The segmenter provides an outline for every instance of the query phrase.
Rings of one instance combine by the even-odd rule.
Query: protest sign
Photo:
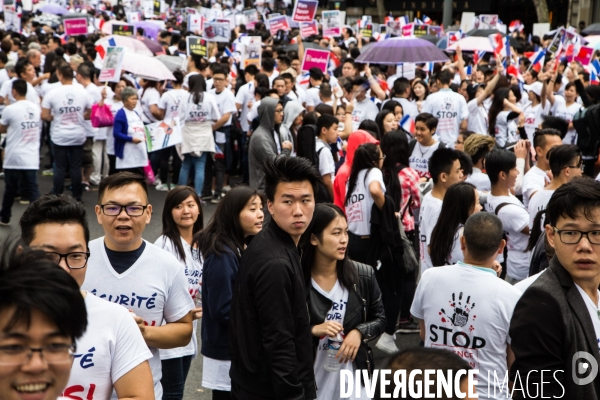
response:
[[[139,12],[135,11],[131,12],[128,12],[126,13],[127,17],[127,21],[129,24],[133,24],[141,21],[141,17]]]
[[[214,22],[205,22],[203,36],[207,41],[212,42],[229,42],[231,35],[231,31],[228,23]]]
[[[153,1],[151,0],[144,0],[142,4],[143,13],[145,18],[151,18],[154,16],[153,11]]]
[[[121,75],[123,60],[125,52],[125,47],[108,47],[103,61],[103,65],[99,77],[99,82],[119,82]]]
[[[259,20],[258,11],[255,9],[252,9],[248,10],[244,10],[243,13],[246,18],[246,25],[247,29],[254,29],[256,23],[260,21]]]
[[[20,32],[21,30],[21,19],[16,12],[12,11],[8,11],[5,7],[4,14],[4,20],[5,28],[3,28],[7,31]],[[86,32],[87,34],[87,29]]]
[[[404,63],[397,65],[396,71],[396,75],[400,77],[403,77],[408,79],[411,80],[415,78],[416,68],[416,64],[412,63]]]
[[[447,49],[451,46],[456,43],[461,39],[461,34],[460,36],[459,32],[454,31],[450,31],[446,33],[447,41],[446,49]]]
[[[153,0],[153,16],[160,16],[161,14],[162,4],[162,0]]]
[[[186,7],[185,10],[185,12],[189,15],[194,14],[198,14],[198,11],[195,9],[190,7]]]
[[[150,124],[145,126],[148,152],[152,152],[173,146],[182,142],[181,127],[180,119],[176,118],[174,119],[168,119]]]
[[[386,33],[392,35],[398,36],[402,36],[402,28],[401,24],[399,20],[391,19],[386,22]]]
[[[204,18],[202,15],[198,14],[189,14],[188,17],[188,31],[194,32],[195,33],[199,33],[203,31],[203,24]]]
[[[428,34],[428,27],[430,26],[423,24],[424,25],[418,24],[416,25],[414,25],[413,34],[414,36],[418,37],[423,36]]]
[[[494,14],[489,15],[483,14],[479,16],[479,29],[497,29],[498,21],[498,15]]]
[[[276,16],[268,19],[269,24],[269,28],[271,35],[276,35],[279,30],[287,31],[291,30],[289,22],[287,18],[287,16]]]
[[[296,22],[310,22],[314,20],[319,2],[316,0],[297,0],[292,14],[292,20]]]
[[[129,36],[133,36],[135,31],[135,29],[134,25],[125,24],[121,25],[113,24],[112,27],[112,34],[114,35]]]
[[[559,28],[551,42],[549,46],[548,44],[547,51],[548,53],[555,54],[558,50],[560,43],[562,39],[562,36],[564,29],[563,27]]]
[[[534,23],[533,26],[533,30],[532,34],[533,36],[537,36],[541,38],[550,31],[551,27],[550,23]]]
[[[406,37],[407,36],[413,36],[414,23],[410,23],[403,26],[402,27],[402,36]]]
[[[242,59],[241,63],[244,68],[249,65],[253,64],[260,68],[261,64],[262,44],[262,38],[259,36],[246,36],[241,38],[241,53]]]
[[[369,23],[365,24],[364,24],[360,30],[360,32],[363,37],[364,38],[368,38],[372,37],[373,29],[373,24]]]
[[[306,38],[313,35],[317,35],[319,33],[318,26],[316,21],[311,21],[313,22],[301,22],[300,25],[301,36],[302,38]]]
[[[188,56],[193,54],[198,55],[202,57],[207,57],[208,52],[207,49],[208,42],[204,39],[200,37],[191,36],[186,37],[187,51]]]
[[[341,36],[342,32],[342,22],[340,16],[340,11],[336,10],[331,11],[322,11],[322,24],[323,36],[331,37]]]
[[[475,21],[476,17],[474,12],[463,12],[461,16],[461,21],[460,28],[463,32],[467,32],[475,28]]]
[[[593,57],[594,52],[594,48],[590,47],[581,47],[581,48],[578,54],[567,58],[569,62],[574,61],[580,62],[583,66],[589,65]]]
[[[443,35],[443,28],[440,26],[431,26],[431,24],[428,28],[428,34],[431,35],[439,37]]]
[[[214,21],[218,22],[225,23],[229,24],[230,29],[232,30],[236,28],[235,20],[235,16],[233,15],[231,15],[231,16],[219,18]]]
[[[322,71],[326,71],[328,65],[330,53],[330,50],[306,49],[302,64],[301,71],[308,71],[314,67],[321,69]]]
[[[68,19],[64,19],[63,22],[65,33],[68,36],[83,35],[87,35],[88,29],[87,18],[70,18]]]

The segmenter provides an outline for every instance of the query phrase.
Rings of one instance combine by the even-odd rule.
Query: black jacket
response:
[[[373,268],[365,264],[353,262],[357,269],[359,278],[359,282],[349,289],[348,299],[343,324],[345,334],[356,328],[362,333],[362,342],[355,358],[356,368],[373,371],[373,357],[368,342],[383,333],[387,323],[384,312],[381,293],[373,272]],[[311,286],[308,301],[311,326],[318,325],[324,322],[327,315],[333,303]],[[313,354],[316,354],[319,338],[313,336]]]
[[[235,284],[231,308],[229,330],[229,347],[232,362],[230,372],[233,384],[248,394],[248,398],[287,400],[309,400],[317,398],[313,366],[314,358],[311,350],[312,338],[306,301],[307,297],[298,249],[290,236],[272,221],[254,238],[242,256],[239,272]]]
[[[522,385],[529,385],[529,393],[536,393],[543,384],[543,396],[568,399],[598,399],[600,395],[600,379],[596,378],[593,382],[583,385],[575,384],[573,377],[587,377],[577,374],[582,357],[574,355],[579,352],[587,352],[589,357],[593,357],[596,363],[600,364],[597,339],[592,321],[584,300],[569,274],[555,256],[550,262],[550,266],[524,293],[516,305],[510,325],[509,334],[512,339],[511,347],[515,355],[515,360],[511,368],[510,375],[513,382],[518,371]],[[513,390],[513,399],[525,398],[527,391]],[[544,377],[542,369],[547,373]]]

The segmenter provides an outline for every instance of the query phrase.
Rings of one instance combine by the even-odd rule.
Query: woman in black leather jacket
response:
[[[333,204],[317,204],[311,224],[301,239],[302,263],[308,290],[308,305],[315,358],[315,375],[317,386],[317,398],[330,400],[340,398],[340,373],[326,371],[325,366],[328,360],[328,337],[344,339],[335,357],[341,369],[349,370],[364,369],[371,373],[374,369],[372,352],[368,345],[369,341],[379,336],[385,330],[386,322],[380,291],[372,267],[349,260],[347,256],[348,234],[348,227],[346,219],[341,209]]]

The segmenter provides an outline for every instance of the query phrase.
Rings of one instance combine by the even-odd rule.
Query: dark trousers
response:
[[[225,391],[216,390],[212,390],[212,399],[215,400],[230,400],[232,399],[231,392]]]
[[[358,236],[350,232],[349,233],[348,252],[348,256],[353,260],[358,262],[368,264],[368,257],[370,237],[368,236]]]
[[[109,175],[112,175],[116,173],[117,172],[116,167],[116,157],[117,156],[108,154],[109,164]]]
[[[163,400],[182,400],[184,393],[185,383],[190,367],[192,359],[192,355],[166,360],[161,360],[162,368],[162,374],[161,383],[163,390]]]
[[[241,141],[242,142],[241,149],[241,158],[242,180],[242,184],[249,184],[249,159],[248,150],[250,137],[248,137],[246,133],[243,133]]]
[[[220,156],[213,153],[208,153],[205,166],[205,172],[202,192],[203,196],[207,196],[211,194],[212,190],[213,175],[215,178],[215,189],[213,197],[218,197],[221,195],[224,181],[226,166],[224,158],[215,158]]]
[[[75,199],[79,201],[81,200],[82,190],[81,186],[82,178],[82,170],[81,172],[83,153],[83,145],[75,146],[59,146],[61,145],[52,144],[54,159],[54,188],[53,190],[55,194],[62,194],[64,190],[64,184],[67,167],[70,171],[72,194]]]
[[[410,310],[416,289],[416,276],[418,271],[410,273],[403,273],[403,286],[401,306],[400,317],[401,320],[408,320],[410,317]],[[420,246],[416,241],[418,236],[416,230],[406,232],[407,237],[413,244],[413,248],[417,248],[417,257]]]
[[[25,198],[31,202],[35,201],[39,198],[39,194],[37,180],[37,170],[28,170],[6,169],[4,170],[5,190],[2,202],[2,208],[0,212],[0,220],[3,222],[9,222],[11,215],[11,209],[20,187],[22,192],[24,192],[26,196]]]
[[[175,146],[172,146],[167,148],[159,150],[158,153],[160,153],[160,172],[159,176],[162,184],[168,184],[169,168],[169,160],[172,155],[172,160],[173,176],[171,182],[172,185],[177,185],[179,180],[179,175],[181,168],[182,163],[181,159],[177,153]]]
[[[401,310],[403,290],[402,284],[397,284],[400,282],[394,282],[394,280],[384,276],[383,271],[384,267],[375,272],[376,277],[382,293],[382,300],[384,307],[384,311],[387,321],[387,325],[384,332],[392,335],[395,333],[395,329]]]

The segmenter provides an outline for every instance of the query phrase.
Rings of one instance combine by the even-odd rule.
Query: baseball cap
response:
[[[533,84],[529,85],[524,85],[523,87],[526,92],[532,91],[534,93],[538,96],[541,96],[543,85],[541,82],[534,82]]]

